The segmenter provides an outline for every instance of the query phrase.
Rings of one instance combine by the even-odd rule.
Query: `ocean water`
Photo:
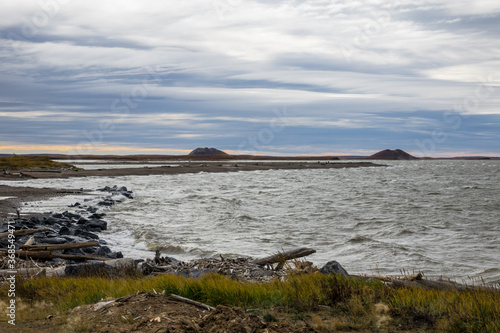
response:
[[[152,257],[154,249],[161,248],[162,253],[182,260],[214,256],[266,256],[281,250],[287,250],[299,247],[311,247],[318,251],[307,259],[319,266],[331,260],[339,261],[349,273],[398,274],[403,269],[409,272],[420,271],[430,278],[442,276],[458,280],[481,278],[488,282],[500,282],[500,161],[479,160],[473,161],[451,161],[383,161],[384,167],[308,170],[278,170],[224,173],[206,173],[156,176],[96,177],[54,180],[31,180],[20,182],[1,182],[10,185],[95,189],[108,185],[126,186],[134,192],[134,199],[125,201],[106,210],[109,229],[101,235],[113,249],[122,251],[124,255],[139,258]],[[84,199],[73,196],[39,202],[23,207],[23,211],[57,211],[68,210],[67,205]],[[88,194],[88,199],[103,194],[97,192]]]

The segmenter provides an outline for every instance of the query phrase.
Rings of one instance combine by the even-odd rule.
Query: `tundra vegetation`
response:
[[[131,272],[128,276],[116,277],[109,276],[19,279],[16,285],[17,313],[18,322],[41,322],[51,318],[50,329],[55,332],[68,331],[69,323],[74,321],[72,309],[80,305],[91,304],[110,297],[117,298],[137,292],[175,294],[213,306],[222,305],[241,308],[245,311],[259,315],[265,322],[286,321],[311,327],[320,332],[378,331],[385,332],[500,332],[500,288],[470,288],[466,290],[433,290],[420,287],[408,288],[393,288],[376,279],[371,281],[338,275],[325,275],[320,273],[291,275],[284,281],[276,280],[272,282],[242,282],[215,273],[195,279],[174,275],[141,276]],[[4,311],[9,300],[7,296],[8,287],[6,283],[0,287],[0,311]],[[79,328],[72,326],[70,331],[92,331],[95,324],[84,321]],[[1,315],[0,326],[7,326],[7,315]]]

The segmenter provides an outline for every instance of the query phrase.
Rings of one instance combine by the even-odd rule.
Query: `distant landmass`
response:
[[[147,155],[143,154],[137,155],[75,155],[53,154],[17,154],[20,156],[46,156],[52,159],[61,160],[75,159],[106,160],[117,160],[115,161],[125,160],[129,161],[168,160],[267,160],[271,161],[276,160],[313,160],[317,161],[324,160],[358,160],[362,159],[381,160],[443,160],[500,160],[500,156],[468,156],[446,157],[415,157],[400,149],[391,150],[389,149],[383,150],[370,156],[354,155],[344,155],[338,156],[324,155],[277,156],[255,155],[231,155],[215,148],[201,147],[193,150],[187,155]],[[13,156],[13,154],[0,154],[0,157]]]
[[[387,149],[376,153],[368,157],[367,158],[367,159],[388,160],[413,160],[417,159],[417,158],[402,150],[398,149],[393,150]]]
[[[198,156],[217,155],[228,155],[228,154],[222,151],[215,148],[210,148],[207,147],[203,148],[197,148],[190,152],[189,155],[192,156]]]

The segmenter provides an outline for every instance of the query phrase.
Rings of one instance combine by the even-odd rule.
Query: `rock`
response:
[[[52,216],[46,219],[45,224],[49,225],[53,225],[57,223],[63,225],[67,223],[67,220],[63,218],[56,218]]]
[[[83,243],[89,241],[89,239],[78,236],[66,235],[61,238],[63,238],[67,240],[67,242],[72,243]]]
[[[120,252],[112,252],[106,255],[107,258],[118,259],[123,258],[123,254]]]
[[[93,229],[107,230],[107,222],[103,220],[91,220],[85,225]]]
[[[324,274],[340,274],[345,276],[349,276],[349,275],[345,269],[336,261],[328,261],[320,270],[320,272]]]
[[[71,213],[66,211],[66,212],[63,213],[64,216],[68,218],[77,220],[82,217],[80,216],[82,215]]]
[[[68,227],[64,226],[59,230],[59,235],[70,235],[71,231]]]
[[[109,198],[105,198],[105,199],[97,204],[100,206],[112,206],[116,203],[115,202],[114,200]]]
[[[42,217],[31,217],[30,220],[30,222],[36,224],[40,225],[44,225],[45,223],[45,219]]]
[[[92,213],[93,213],[97,212],[98,208],[94,207],[89,207],[85,210]]]
[[[76,223],[79,224],[86,224],[89,220],[83,217],[80,217]]]
[[[99,236],[95,234],[84,230],[78,229],[77,228],[74,232],[75,237],[76,236],[79,236],[88,239],[99,239]]]
[[[110,253],[113,252],[108,248],[110,247],[105,246],[101,246],[96,249],[93,254],[97,256],[101,256],[104,257]]]

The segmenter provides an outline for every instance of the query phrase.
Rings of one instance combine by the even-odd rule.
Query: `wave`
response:
[[[350,239],[349,238],[349,242],[354,243],[370,242],[374,242],[374,240],[368,237],[357,234],[358,235],[356,235]]]

